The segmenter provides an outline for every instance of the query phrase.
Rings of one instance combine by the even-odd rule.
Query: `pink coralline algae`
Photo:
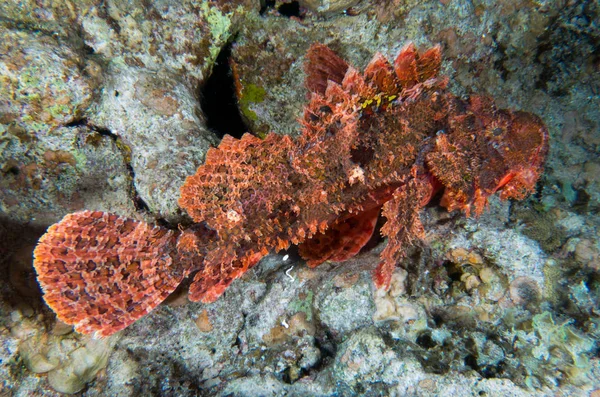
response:
[[[373,277],[376,287],[388,288],[393,270],[409,247],[424,236],[418,212],[438,192],[443,190],[441,206],[478,215],[484,210],[489,197],[498,191],[502,199],[523,199],[535,189],[548,149],[548,130],[535,114],[497,109],[490,99],[477,96],[465,101],[447,92],[447,78],[438,77],[441,60],[440,46],[419,54],[412,44],[405,47],[392,64],[380,54],[375,55],[362,74],[324,45],[314,44],[306,56],[306,86],[312,95],[303,116],[301,136],[296,139],[271,133],[263,140],[246,133],[240,140],[226,135],[218,147],[208,150],[205,163],[182,185],[179,203],[196,223],[189,228],[172,230],[105,213],[85,211],[69,215],[48,229],[35,250],[35,265],[46,302],[63,322],[74,325],[79,332],[106,336],[123,329],[156,307],[188,276],[193,276],[188,295],[192,301],[214,302],[232,282],[256,264],[268,251],[285,249],[292,244],[299,244],[299,251],[311,268],[327,260],[342,261],[353,257],[369,241],[380,213],[387,219],[380,232],[389,239]]]

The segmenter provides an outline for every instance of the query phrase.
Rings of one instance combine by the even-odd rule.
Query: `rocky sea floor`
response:
[[[540,0],[536,1],[383,0],[225,1],[28,1],[4,0],[0,10],[0,396],[56,396],[66,393],[84,396],[514,396],[600,396],[600,39],[600,5],[595,1]],[[84,209],[100,210],[173,227],[188,220],[177,204],[181,183],[202,163],[206,150],[227,133],[238,137],[247,130],[260,137],[270,131],[297,136],[307,92],[304,86],[303,58],[311,43],[323,42],[361,70],[377,51],[391,59],[411,40],[421,49],[440,43],[443,49],[442,74],[449,76],[450,91],[459,96],[484,95],[494,98],[500,108],[520,109],[541,116],[550,131],[550,152],[536,193],[522,202],[492,200],[487,211],[477,219],[430,204],[421,215],[427,237],[395,271],[390,292],[376,292],[370,277],[386,241],[378,239],[351,261],[308,268],[294,249],[270,255],[230,287],[216,303],[189,303],[183,286],[153,313],[107,339],[95,339],[72,332],[43,302],[32,264],[32,250],[45,229],[68,213]]]

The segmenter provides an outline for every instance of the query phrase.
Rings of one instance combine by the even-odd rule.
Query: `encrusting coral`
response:
[[[35,250],[35,267],[48,304],[62,321],[75,325],[77,331],[105,336],[124,328],[156,307],[186,276],[195,273],[189,296],[192,301],[214,302],[232,282],[257,263],[269,250],[282,250],[295,243],[311,267],[328,260],[342,261],[353,256],[370,240],[380,211],[387,220],[381,232],[389,239],[373,278],[377,287],[388,288],[393,270],[409,246],[424,235],[418,212],[442,188],[441,206],[479,215],[484,210],[488,197],[499,191],[501,199],[521,199],[534,190],[548,149],[548,132],[541,120],[532,114],[497,109],[491,100],[478,96],[465,101],[446,92],[447,79],[438,77],[442,55],[439,45],[419,54],[412,43],[403,49],[392,65],[378,53],[361,74],[327,47],[317,43],[310,48],[306,60],[306,85],[312,96],[304,112],[302,135],[297,140],[272,133],[262,140],[246,133],[240,140],[225,135],[218,148],[209,149],[204,165],[182,185],[179,203],[196,223],[190,228],[174,231],[105,213],[87,211],[69,215],[48,229]]]

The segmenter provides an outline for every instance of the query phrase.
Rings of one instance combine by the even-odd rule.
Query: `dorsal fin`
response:
[[[394,69],[398,78],[402,84],[402,88],[410,88],[418,83],[422,83],[432,78],[437,77],[441,66],[441,47],[439,44],[429,49],[423,53],[419,54],[414,44],[409,43],[401,50],[394,63]]]
[[[327,87],[328,80],[341,84],[349,66],[348,63],[335,54],[330,48],[325,45],[318,43],[314,43],[309,49],[306,58],[304,67],[306,75],[305,86],[309,91],[317,93],[324,94]]]
[[[418,54],[415,45],[411,42],[404,47],[400,52],[394,62],[394,69],[399,80],[403,88],[409,88],[416,84],[419,81],[417,65]]]
[[[398,89],[399,83],[392,66],[386,58],[382,54],[378,52],[369,63],[365,69],[364,74],[365,80],[367,83],[372,85],[381,92],[388,93],[395,93]]]
[[[418,72],[419,82],[423,82],[429,79],[436,77],[440,71],[442,54],[441,53],[441,46],[438,44],[420,55],[418,61],[417,66]]]

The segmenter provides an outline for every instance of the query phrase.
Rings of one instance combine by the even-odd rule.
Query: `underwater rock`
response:
[[[539,304],[540,294],[539,290],[540,286],[536,282],[531,279],[527,277],[519,277],[512,281],[509,287],[510,296],[513,302],[518,305],[527,306],[535,306]]]
[[[0,150],[0,173],[0,207],[11,221],[28,222],[33,225],[48,225],[64,214],[83,207],[112,208],[131,214],[133,209],[129,197],[129,175],[123,160],[112,139],[84,126],[76,125],[92,102],[92,93],[99,83],[100,75],[98,64],[85,59],[78,51],[48,35],[20,30],[12,30],[0,25],[0,71]]]
[[[20,128],[15,125],[9,126],[3,142],[4,146],[0,159],[4,166],[2,170],[4,175],[0,181],[0,204],[3,211],[13,221],[26,222],[32,225],[46,225],[53,222],[64,214],[84,208],[103,209],[133,214],[135,210],[132,199],[132,180],[125,160],[115,139],[83,126],[65,127],[57,127],[43,135],[28,135],[26,129],[21,130],[24,135],[13,135]]]
[[[30,373],[46,375],[51,388],[61,393],[73,394],[80,391],[106,366],[111,352],[118,339],[118,336],[97,340],[71,332],[72,327],[68,327],[67,331],[56,332],[57,326],[53,326],[52,333],[47,329],[41,315],[36,315],[36,310],[23,306],[19,309],[12,310],[8,325],[11,339],[18,344],[19,358]],[[9,338],[3,338],[4,349],[9,345]],[[15,359],[11,358],[7,362],[13,365]]]
[[[135,67],[120,67],[108,71],[98,103],[89,117],[91,123],[108,128],[120,141],[126,153],[128,162],[133,170],[133,179],[137,193],[152,213],[174,221],[180,217],[177,202],[180,187],[187,176],[192,173],[202,161],[208,148],[217,142],[213,134],[207,130],[199,105],[191,89],[176,76],[166,72],[161,73],[151,72]]]
[[[299,0],[300,5],[314,12],[322,14],[333,13],[341,13],[355,5],[360,2],[358,0]]]
[[[94,1],[83,1],[75,3],[63,2],[58,2],[51,0],[43,0],[39,1],[35,0],[7,0],[0,3],[0,13],[3,17],[3,22],[12,27],[16,25],[27,26],[29,30],[52,35],[56,37],[65,38],[75,34],[79,13]]]
[[[589,239],[583,239],[579,241],[575,247],[574,256],[576,260],[585,266],[591,269],[598,271],[600,270],[600,250],[598,246],[598,241],[594,241]]]
[[[22,141],[31,141],[47,135],[57,126],[67,124],[79,118],[92,101],[92,93],[99,82],[99,67],[95,62],[85,59],[79,51],[52,37],[41,33],[9,29],[0,23],[0,83],[0,117],[3,141],[10,135],[16,136]]]
[[[150,71],[167,71],[177,74],[182,81],[197,84],[207,78],[211,67],[221,48],[230,38],[247,13],[258,8],[258,3],[247,0],[239,0],[224,2],[195,2],[190,0],[174,2],[170,1],[148,4],[140,0],[133,1],[115,1],[108,4],[94,2],[82,9],[79,18],[83,40],[97,54],[111,61],[113,65],[136,67]]]
[[[348,285],[340,286],[336,285],[336,280],[334,279],[322,286],[315,297],[315,308],[318,317],[322,324],[333,337],[341,341],[347,334],[372,324],[372,314],[374,310],[374,304],[371,289],[371,280],[367,277],[355,277],[353,282]],[[336,277],[344,276],[348,277],[350,274],[341,274]],[[349,265],[348,262],[341,266]]]
[[[381,382],[387,383],[385,377],[384,372],[390,368],[390,364],[397,359],[396,355],[391,349],[387,347],[380,335],[372,328],[364,328],[351,336],[339,345],[332,371],[336,379],[349,389],[355,392],[376,387],[381,389],[382,385]]]

